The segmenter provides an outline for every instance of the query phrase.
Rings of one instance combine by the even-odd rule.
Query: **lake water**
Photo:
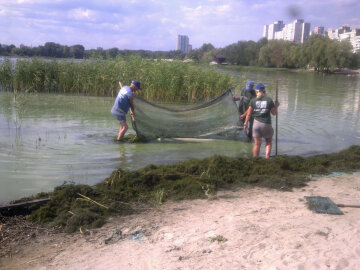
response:
[[[113,98],[73,96],[44,94],[21,94],[15,102],[13,93],[0,92],[0,202],[3,202],[31,195],[41,191],[49,191],[66,181],[89,184],[94,184],[106,179],[115,168],[134,169],[141,168],[149,164],[169,164],[193,158],[203,158],[218,154],[234,157],[251,156],[252,144],[235,141],[192,142],[185,143],[167,142],[157,142],[142,144],[124,144],[113,142],[118,130],[118,123],[109,112],[113,103]],[[279,82],[279,99],[280,103],[278,129],[278,154],[299,155],[305,156],[323,153],[335,152],[355,144],[360,145],[360,81],[359,77],[348,77],[340,75],[322,75],[311,73],[269,72],[252,72],[242,73],[234,71],[227,71],[233,76],[264,83],[269,96],[275,97],[275,80]],[[275,128],[275,117],[272,124]],[[261,155],[265,152],[262,146]]]

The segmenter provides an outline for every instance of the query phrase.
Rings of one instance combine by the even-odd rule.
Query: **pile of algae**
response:
[[[360,146],[353,146],[339,153],[320,155],[306,158],[297,156],[277,156],[267,160],[263,158],[233,158],[217,155],[200,160],[191,160],[171,165],[150,165],[142,169],[133,171],[118,169],[102,182],[94,186],[67,184],[57,187],[50,194],[40,194],[39,197],[50,196],[51,201],[41,206],[36,206],[32,209],[31,218],[34,222],[47,223],[68,232],[74,232],[81,229],[100,227],[105,223],[107,217],[114,215],[125,215],[135,212],[133,205],[138,204],[154,205],[157,201],[190,199],[201,198],[208,198],[215,194],[217,190],[253,186],[269,188],[287,191],[304,186],[315,175],[325,175],[335,172],[348,172],[360,170]]]
[[[148,142],[148,140],[147,138],[140,134],[130,134],[126,135],[120,140],[118,142],[135,143],[144,143]],[[113,138],[116,139],[116,137]]]

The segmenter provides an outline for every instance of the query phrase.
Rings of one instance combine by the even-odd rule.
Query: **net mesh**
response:
[[[181,108],[172,108],[159,106],[149,102],[139,97],[134,97],[135,111],[135,121],[133,125],[137,133],[149,138],[154,137],[173,137],[194,138],[237,139],[240,133],[238,124],[239,116],[238,109],[235,102],[232,99],[232,94],[229,89],[220,96],[208,102],[196,106]]]
[[[336,215],[343,215],[343,213],[338,207],[331,199],[327,197],[315,196],[305,196],[306,201],[307,199],[309,209],[316,212],[317,213],[322,213]]]

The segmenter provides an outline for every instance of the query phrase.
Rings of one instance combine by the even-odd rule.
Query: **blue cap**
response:
[[[139,89],[142,90],[142,88],[140,86],[140,82],[137,80],[133,80],[132,83],[134,85]]]
[[[266,92],[265,87],[262,83],[258,83],[260,84],[257,84],[255,89],[265,93]]]
[[[252,81],[248,81],[246,84],[246,88],[244,88],[248,91],[252,90],[254,86],[254,82]]]

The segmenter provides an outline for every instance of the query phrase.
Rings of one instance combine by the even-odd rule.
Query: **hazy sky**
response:
[[[336,28],[344,24],[354,27],[360,28],[360,0],[299,0],[295,1],[277,0],[133,0],[6,0],[0,0],[0,44],[8,44],[34,46],[42,45],[49,41],[69,46],[81,43],[87,49],[101,47],[105,49],[116,47],[120,49],[166,50],[176,50],[177,34],[188,35],[193,48],[198,48],[205,43],[212,43],[216,48],[221,48],[241,40],[251,40],[258,41],[262,36],[263,26],[281,19],[286,25],[298,17],[311,23],[311,30],[316,26],[322,26],[326,28]]]

